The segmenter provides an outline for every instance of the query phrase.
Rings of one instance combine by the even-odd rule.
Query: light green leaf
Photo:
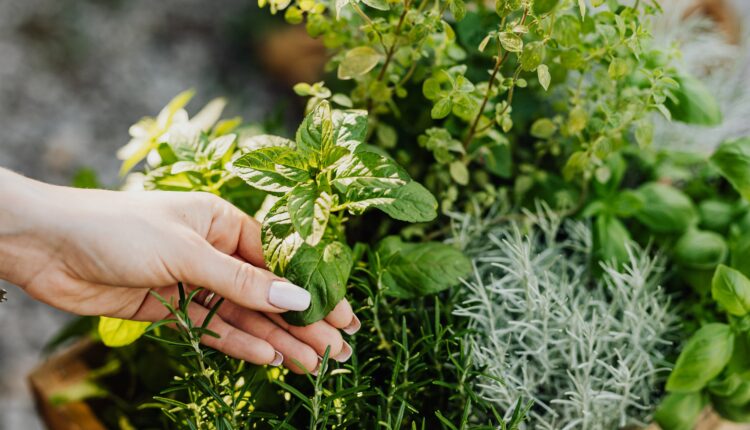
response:
[[[293,149],[284,147],[265,147],[248,153],[233,161],[230,165],[230,170],[251,186],[270,193],[279,194],[289,192],[298,182],[309,178],[304,166]]]
[[[599,260],[608,263],[614,263],[618,266],[627,262],[629,258],[627,250],[627,246],[632,240],[630,234],[620,220],[613,216],[609,215],[601,215],[596,218],[593,235],[595,256]]]
[[[462,277],[467,276],[471,271],[471,261],[457,249],[451,246],[436,242],[420,243],[404,243],[398,236],[389,236],[379,243],[376,250],[380,264],[376,272],[379,277],[379,285],[386,295],[406,299],[410,299],[436,293],[457,285]]]
[[[296,133],[295,140],[298,148],[302,155],[308,159],[308,163],[313,167],[322,167],[320,164],[325,156],[333,144],[334,138],[334,130],[331,107],[328,101],[324,100],[319,103],[303,120]]]
[[[318,244],[323,236],[329,219],[333,199],[331,195],[324,191],[319,190],[314,182],[308,182],[294,187],[288,195],[288,206],[290,218],[296,230],[309,246],[314,246]]]
[[[536,15],[543,15],[551,11],[559,2],[559,0],[534,0],[533,5],[533,13]]]
[[[410,179],[407,173],[391,159],[376,153],[367,151],[361,151],[344,157],[334,170],[334,177],[330,183],[343,193],[350,187],[369,189],[385,189],[399,187],[405,185]]]
[[[391,8],[386,0],[362,0],[362,2],[371,7],[378,10],[385,11],[389,10]]]
[[[350,3],[350,0],[335,0],[335,4],[336,18],[338,20],[344,7]]]
[[[381,59],[382,55],[369,46],[360,46],[347,51],[339,65],[337,74],[339,79],[344,80],[352,79],[365,74],[372,70],[378,63]]]
[[[135,321],[106,317],[102,316],[99,320],[98,329],[99,336],[104,344],[109,347],[121,347],[131,344],[143,335],[150,324],[149,322]]]
[[[219,161],[228,153],[229,153],[234,146],[236,139],[236,135],[232,134],[228,134],[216,138],[210,141],[206,147],[198,151],[198,158],[213,162]]]
[[[523,52],[520,58],[522,69],[526,71],[532,71],[542,64],[545,54],[545,47],[543,43],[537,41],[529,43],[524,47]]]
[[[533,123],[530,130],[531,135],[538,138],[543,139],[548,139],[557,131],[557,127],[555,123],[551,120],[547,118],[540,118]]]
[[[537,75],[540,85],[545,89],[543,90],[547,91],[551,81],[551,76],[549,72],[548,65],[542,64],[537,67]]]
[[[667,381],[666,390],[675,393],[687,393],[700,391],[710,381],[720,374],[731,358],[734,341],[734,335],[730,327],[726,324],[712,323],[703,326],[695,333],[685,345],[678,358],[674,368]]]
[[[523,49],[523,41],[520,36],[514,33],[510,32],[501,32],[498,37],[501,44],[504,49],[510,52],[521,52]]]
[[[293,226],[289,213],[287,197],[283,197],[271,208],[263,221],[261,231],[261,236],[265,260],[269,270],[277,274],[282,275],[297,251],[304,243],[303,239]]]
[[[334,110],[332,114],[332,119],[334,127],[334,136],[335,144],[345,148],[353,152],[357,149],[357,147],[365,141],[367,135],[368,119],[367,111],[363,110]]]
[[[284,320],[293,325],[302,326],[308,325],[323,319],[344,297],[352,263],[351,249],[346,245],[339,242],[325,243],[321,242],[315,247],[305,244],[301,246],[292,259],[284,275],[291,282],[304,288],[311,293],[311,304],[307,310],[296,312],[286,312],[282,314]]]
[[[460,160],[457,160],[452,162],[449,166],[449,172],[454,181],[460,185],[464,185],[468,184],[469,180],[469,172],[464,162]]]
[[[586,12],[586,4],[585,0],[578,0],[578,3],[579,9],[582,19],[585,18]]]
[[[450,114],[453,104],[450,98],[446,97],[437,101],[433,107],[431,111],[431,117],[434,119],[440,119],[444,118]]]
[[[743,316],[750,312],[750,281],[740,272],[721,264],[716,269],[712,282],[712,297],[717,302],[729,313],[736,316]]]
[[[750,138],[746,137],[722,142],[710,158],[711,163],[718,168],[724,178],[727,179],[745,200],[750,200]]]

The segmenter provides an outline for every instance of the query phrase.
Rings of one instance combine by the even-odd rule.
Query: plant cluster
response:
[[[470,354],[488,375],[477,380],[476,391],[502,408],[510,406],[518,396],[528,397],[534,402],[529,414],[529,426],[541,429],[612,429],[644,424],[645,414],[658,400],[658,390],[669,374],[669,357],[674,348],[670,340],[676,337],[677,314],[660,283],[663,278],[663,260],[632,244],[628,244],[628,260],[620,269],[613,263],[602,263],[603,275],[597,279],[591,270],[593,242],[591,227],[579,221],[564,222],[548,209],[540,211],[527,225],[512,224],[485,227],[470,218],[465,218],[466,229],[458,230],[457,240],[465,244],[465,251],[474,257],[474,273],[466,282],[455,312],[469,321]]]
[[[651,149],[654,115],[705,127],[723,119],[717,104],[700,82],[670,65],[675,52],[651,47],[648,19],[660,9],[654,1],[574,0],[263,0],[259,3],[322,40],[330,52],[325,81],[295,85],[296,94],[308,97],[305,116],[293,140],[267,134],[236,119],[219,120],[225,101],[215,99],[191,119],[183,109],[193,93],[178,94],[155,118],[145,118],[131,128],[131,142],[119,152],[125,174],[145,160],[143,172],[128,175],[126,188],[211,192],[262,220],[264,256],[271,269],[310,290],[314,303],[308,311],[284,314],[288,322],[302,326],[321,319],[345,294],[367,328],[350,340],[355,353],[345,366],[325,359],[318,377],[249,366],[198,345],[199,337],[212,334],[191,322],[183,310],[197,290],[185,289],[181,298],[163,298],[177,329],[101,319],[101,340],[113,346],[144,338],[114,351],[147,348],[168,352],[172,386],[149,387],[146,405],[159,407],[170,421],[143,425],[188,428],[519,428],[527,418],[533,428],[611,428],[649,421],[665,390],[670,393],[655,416],[665,430],[688,428],[708,399],[726,417],[745,420],[747,374],[736,362],[747,334],[745,265],[750,229],[750,140],[726,141],[709,162],[704,156]],[[677,359],[680,342],[696,333]],[[665,388],[663,383],[675,359],[677,364]],[[455,230],[448,215],[461,218]]]

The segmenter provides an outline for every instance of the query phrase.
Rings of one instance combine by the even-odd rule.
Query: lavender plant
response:
[[[473,258],[474,274],[466,283],[454,313],[467,319],[470,332],[467,336],[471,358],[489,374],[476,381],[475,388],[483,398],[503,408],[512,404],[519,395],[535,401],[529,413],[531,429],[613,429],[634,424],[643,424],[658,401],[661,389],[671,366],[669,359],[678,318],[660,284],[663,274],[663,260],[634,245],[629,247],[629,261],[621,268],[614,264],[603,263],[604,274],[599,278],[592,275],[592,232],[589,226],[579,221],[564,221],[550,210],[544,210],[525,225],[484,226],[473,217],[465,218],[455,237]]]

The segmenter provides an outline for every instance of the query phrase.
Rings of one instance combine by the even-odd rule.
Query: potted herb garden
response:
[[[680,66],[679,51],[655,48],[649,34],[649,19],[660,11],[658,3],[650,0],[483,0],[261,0],[259,4],[322,41],[330,54],[323,81],[297,83],[293,90],[307,101],[296,132],[281,137],[234,119],[220,119],[224,101],[218,98],[190,119],[185,110],[193,92],[180,93],[156,116],[136,123],[131,141],[120,153],[126,189],[211,192],[261,220],[265,259],[269,269],[308,289],[313,299],[309,310],[283,314],[289,324],[306,325],[319,320],[346,296],[362,320],[363,329],[349,339],[355,353],[344,365],[323,357],[319,374],[295,375],[278,368],[251,366],[198,344],[206,329],[192,324],[185,310],[193,295],[184,289],[179,300],[163,300],[173,316],[155,325],[110,319],[82,319],[63,330],[53,344],[75,337],[89,338],[64,363],[81,370],[74,379],[50,386],[47,369],[31,377],[49,416],[71,405],[104,428],[248,429],[252,428],[585,429],[643,428],[654,422],[666,430],[692,429],[710,413],[736,422],[750,422],[750,138],[729,139],[709,155],[658,150],[652,145],[655,116],[705,127],[722,122],[719,106],[705,87]]]

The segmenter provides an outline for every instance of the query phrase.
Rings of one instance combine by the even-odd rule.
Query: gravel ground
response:
[[[229,115],[239,114],[248,120],[259,120],[266,116],[273,101],[272,89],[237,52],[243,47],[242,32],[233,31],[235,21],[256,6],[253,0],[223,0],[219,2],[200,0],[1,0],[0,5],[0,165],[47,182],[67,184],[75,171],[82,167],[95,168],[104,184],[116,185],[119,163],[114,157],[115,150],[126,142],[128,126],[146,114],[155,114],[172,96],[187,88],[195,88],[200,92],[188,108],[193,112],[214,95],[228,95],[230,99]],[[9,293],[9,301],[0,305],[0,430],[33,430],[41,428],[26,386],[25,376],[39,360],[41,347],[70,315],[31,301],[18,288],[0,283]],[[242,55],[253,58],[248,42]]]
[[[48,182],[66,184],[79,167],[89,167],[97,170],[103,183],[114,185],[119,164],[113,154],[127,140],[127,127],[144,114],[154,114],[177,92],[192,86],[200,91],[190,108],[195,109],[211,97],[224,94],[231,96],[229,114],[239,114],[249,120],[259,120],[267,114],[274,100],[273,88],[229,47],[237,44],[236,36],[227,31],[231,22],[254,6],[254,0],[224,0],[217,2],[196,0],[2,0],[0,6],[0,165]],[[3,285],[9,292],[9,302],[0,305],[0,430],[36,430],[41,428],[25,383],[25,376],[38,361],[41,347],[69,316],[28,299],[15,286]],[[746,17],[750,13],[750,1],[734,0]],[[254,52],[246,51],[245,55],[251,58]]]

